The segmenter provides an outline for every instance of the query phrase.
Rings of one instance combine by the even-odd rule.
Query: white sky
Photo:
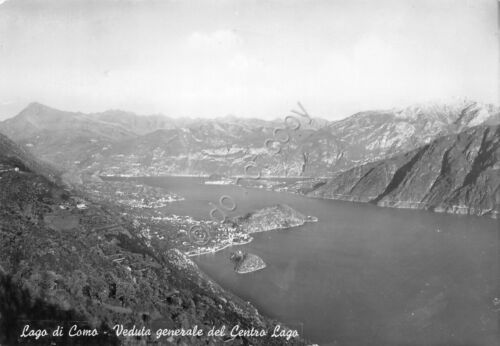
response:
[[[0,118],[12,116],[29,102],[36,101],[65,110],[94,112],[117,108],[144,114],[161,113],[172,116],[210,117],[231,114],[250,117],[274,118],[284,116],[300,100],[312,115],[332,119],[342,118],[360,110],[397,107],[429,100],[464,97],[497,104],[498,59],[497,12],[495,0],[327,0],[260,0],[151,1],[145,0],[0,0]]]

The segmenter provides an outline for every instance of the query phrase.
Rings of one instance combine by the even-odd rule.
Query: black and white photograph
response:
[[[500,346],[500,0],[0,0],[0,346],[23,345],[226,346]]]

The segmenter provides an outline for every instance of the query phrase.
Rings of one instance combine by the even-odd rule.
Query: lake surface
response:
[[[371,205],[306,198],[302,196],[229,186],[202,185],[200,178],[143,178],[144,183],[167,188],[187,199],[173,204],[167,210],[180,215],[191,215],[196,218],[209,219],[210,202],[217,203],[221,195],[230,195],[237,204],[236,210],[228,215],[239,215],[262,207],[284,202],[304,214],[316,216],[320,221],[291,229],[254,234],[254,241],[246,245],[226,249],[218,253],[193,258],[201,269],[221,285],[256,306],[260,312],[286,324],[310,340],[321,345],[499,345],[497,314],[493,300],[498,296],[499,250],[498,221],[486,218],[439,214],[423,211],[380,208]],[[234,272],[228,255],[237,248],[259,255],[268,264],[266,269],[242,275]]]

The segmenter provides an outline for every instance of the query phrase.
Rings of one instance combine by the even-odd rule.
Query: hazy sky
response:
[[[463,97],[497,103],[498,59],[497,12],[495,0],[353,0],[337,1],[329,0],[209,1],[87,0],[0,0],[0,118],[13,115],[32,100],[65,110],[93,112],[116,108],[142,113],[163,113],[167,115],[205,117],[233,115],[272,118],[284,116],[300,100],[313,115],[332,119],[341,118],[361,110],[401,106],[433,99]]]

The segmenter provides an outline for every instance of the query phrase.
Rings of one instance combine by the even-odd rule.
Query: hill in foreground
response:
[[[257,328],[272,331],[276,323],[260,315],[255,308],[224,290],[199,271],[196,265],[176,249],[163,251],[147,244],[129,216],[119,212],[113,205],[93,203],[77,191],[70,190],[38,172],[35,165],[24,161],[24,154],[9,140],[0,135],[0,164],[3,168],[0,174],[0,282],[0,343],[10,345],[28,341],[20,338],[23,327],[28,324],[33,328],[47,328],[51,331],[58,325],[64,325],[66,332],[74,322],[81,328],[97,328],[100,336],[88,339],[63,337],[54,341],[70,344],[138,344],[139,340],[133,337],[115,337],[111,329],[118,323],[130,328],[134,325],[147,327],[154,331],[158,329],[194,328],[205,329],[204,336],[164,337],[159,341],[181,345],[218,344],[223,342],[222,337],[208,337],[206,333],[212,326],[229,328],[237,324],[243,329]],[[231,344],[277,345],[300,341],[295,339],[272,338],[266,337],[238,337]],[[50,337],[39,341],[43,344],[50,344]],[[154,334],[149,340],[157,343]]]

